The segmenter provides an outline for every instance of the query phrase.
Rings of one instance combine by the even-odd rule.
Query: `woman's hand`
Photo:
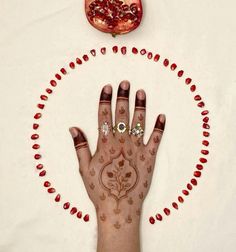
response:
[[[96,152],[92,157],[87,140],[82,130],[76,127],[70,128],[79,162],[79,170],[88,193],[89,197],[95,206],[99,225],[104,225],[115,230],[126,229],[133,225],[138,227],[143,202],[149,190],[151,183],[155,162],[157,152],[165,126],[165,115],[159,115],[152,133],[147,144],[143,143],[143,131],[145,127],[146,96],[144,91],[140,90],[136,93],[135,108],[131,128],[129,128],[130,123],[129,112],[129,95],[130,85],[128,81],[122,81],[118,89],[115,116],[115,126],[112,126],[111,100],[112,96],[112,88],[109,84],[103,88],[100,97],[98,116],[98,122],[99,134]],[[103,251],[106,251],[103,246]]]

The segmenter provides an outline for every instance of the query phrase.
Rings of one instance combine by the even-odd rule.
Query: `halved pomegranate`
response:
[[[142,8],[142,4],[141,0],[85,0],[85,9],[87,18],[91,25],[100,31],[110,33],[114,36],[118,34],[124,34],[129,32],[137,28],[141,21],[143,12]]]

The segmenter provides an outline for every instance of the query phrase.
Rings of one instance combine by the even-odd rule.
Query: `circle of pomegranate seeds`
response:
[[[97,50],[93,49],[90,51],[91,55],[95,57],[96,55],[96,51]]]
[[[188,194],[189,196],[189,192],[186,190],[182,190],[182,193],[187,196]]]
[[[203,136],[208,137],[210,136],[210,133],[209,132],[203,131]]]
[[[45,105],[43,104],[37,104],[37,107],[40,109],[44,109]]]
[[[80,65],[82,64],[82,60],[80,58],[76,58],[76,62],[79,66]]]
[[[149,220],[150,223],[153,224],[155,223],[155,221],[154,217],[150,217]]]
[[[148,52],[147,57],[148,59],[152,59],[153,57],[153,56],[152,52]]]
[[[159,61],[160,57],[159,53],[158,55],[157,53],[154,57],[154,60],[155,62]]]
[[[34,130],[38,129],[39,125],[40,124],[35,123],[33,124],[33,128]]]
[[[61,80],[61,75],[59,74],[55,74],[56,79]]]
[[[203,140],[202,143],[204,146],[208,146],[209,144],[209,142],[207,140]]]
[[[65,74],[63,75],[67,74],[67,72],[65,68],[61,68],[61,70],[60,70],[62,74]]]
[[[75,63],[74,62],[70,62],[69,65],[70,68],[73,69],[75,68]]]
[[[67,201],[65,204],[64,202],[63,208],[66,209],[64,210],[69,209],[70,205],[69,201],[68,203]]]
[[[36,113],[34,116],[35,119],[38,119],[42,117],[42,114],[40,113]]]
[[[201,112],[202,115],[206,115],[210,112],[207,110],[205,110]]]
[[[187,188],[190,190],[192,190],[192,186],[189,182],[187,185]]]
[[[118,51],[118,46],[113,46],[112,49],[114,53],[117,53]]]
[[[39,164],[35,167],[39,170],[41,170],[43,168],[43,164]]]
[[[173,208],[177,209],[178,211],[178,204],[175,202],[172,203]]]
[[[83,57],[83,60],[87,62],[89,59],[88,55],[83,55],[82,59]]]
[[[55,201],[58,202],[60,201],[61,197],[60,193],[59,195],[58,193],[56,197],[55,196]]]
[[[57,86],[57,82],[55,80],[51,80],[50,82],[51,86],[56,87]]]
[[[195,92],[196,90],[196,86],[194,85],[193,84],[190,88],[191,93],[192,92]]]
[[[178,200],[181,204],[182,203],[184,202],[184,199],[180,196],[179,195]]]
[[[188,86],[192,81],[192,79],[190,78],[186,78],[185,82]]]
[[[170,214],[170,209],[166,208],[164,208],[164,212],[168,217]]]
[[[163,218],[161,214],[156,214],[156,218],[158,221],[162,221]]]
[[[163,61],[163,64],[166,68],[169,64],[169,61],[170,60],[166,59]]]
[[[79,218],[82,218],[82,212],[80,210],[77,214],[78,219]]]
[[[86,214],[83,219],[84,219],[85,222],[88,222],[89,220],[89,216],[90,215]]]
[[[45,101],[49,99],[48,98],[46,95],[42,95],[41,94],[40,99]]]
[[[39,154],[35,154],[34,157],[36,160],[37,160],[41,158],[41,155]]]
[[[202,170],[203,169],[203,165],[201,164],[197,164],[196,167],[198,170]]]
[[[191,179],[191,181],[192,185],[196,186],[197,184],[197,180],[195,178]]]
[[[34,149],[39,149],[40,147],[40,145],[39,144],[35,144],[31,147]]]
[[[71,215],[73,215],[77,212],[77,208],[76,207],[72,207],[71,211],[70,212]]]
[[[56,192],[55,188],[49,188],[48,191],[47,189],[48,193],[52,194],[50,193],[55,193]]]
[[[195,171],[194,174],[195,177],[200,177],[201,176],[201,172],[199,171]]]
[[[42,177],[46,175],[46,171],[44,170],[42,170],[39,174],[40,177]]]
[[[44,183],[44,187],[50,187],[51,185],[52,184],[48,181],[45,181]]]
[[[140,53],[141,55],[145,55],[147,53],[146,49],[141,49]]]
[[[171,66],[171,70],[174,71],[177,67],[177,66],[174,62]]]
[[[178,77],[182,77],[184,73],[183,69],[182,71],[181,69],[178,73]]]
[[[138,54],[138,49],[134,47],[132,49],[132,53],[134,54]]]

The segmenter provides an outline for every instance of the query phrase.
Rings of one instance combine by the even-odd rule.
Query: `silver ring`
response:
[[[98,128],[98,129],[103,135],[107,136],[109,133],[111,129],[111,127],[108,123],[108,121],[107,123],[106,121],[102,123],[101,127]]]
[[[130,130],[130,134],[134,135],[135,136],[140,137],[144,135],[144,129],[142,128],[140,123],[137,123],[135,127],[134,128]]]

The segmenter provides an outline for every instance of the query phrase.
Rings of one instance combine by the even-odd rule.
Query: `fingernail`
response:
[[[86,142],[87,142],[87,140],[83,133],[82,133],[80,129],[74,127],[69,129],[73,138],[74,142],[74,144],[75,146],[81,143]]]
[[[111,101],[112,95],[112,89],[111,85],[107,85],[105,86],[104,86],[101,93],[100,98],[101,101]]]
[[[78,132],[75,128],[71,127],[70,129],[69,127],[69,130],[71,134],[72,138],[73,138],[77,137],[78,133]]]
[[[128,98],[129,96],[130,87],[130,83],[129,82],[125,80],[126,81],[122,81],[119,86],[117,96],[119,97],[123,97]]]
[[[135,107],[146,107],[146,96],[144,90],[138,90],[136,94],[135,105]]]
[[[160,114],[157,119],[156,121],[155,128],[162,130],[164,130],[165,126],[165,123],[166,119],[164,114]]]

